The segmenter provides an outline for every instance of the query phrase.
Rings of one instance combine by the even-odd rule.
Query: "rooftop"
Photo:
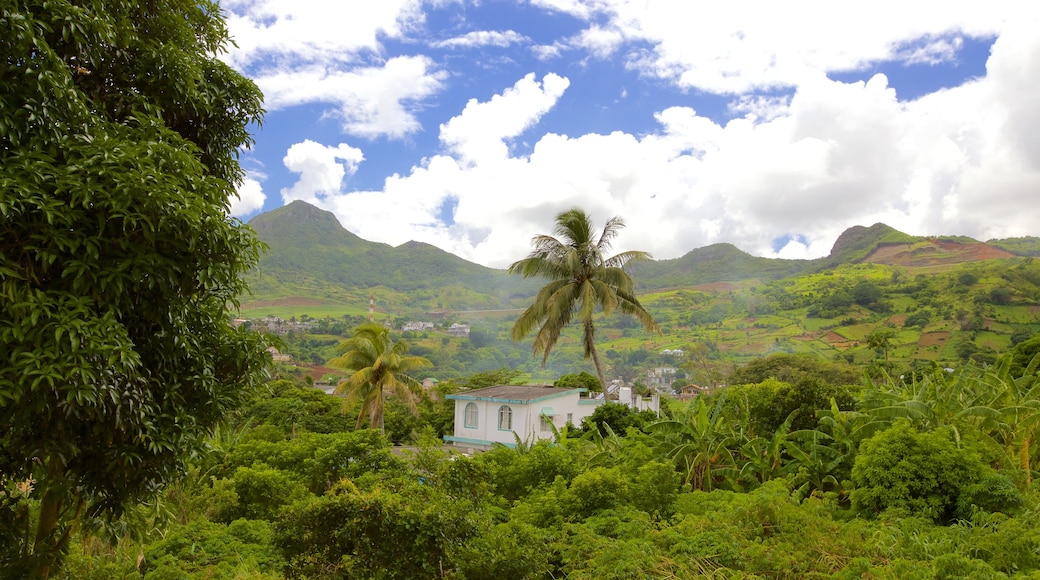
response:
[[[554,397],[580,390],[576,389],[559,388],[549,385],[498,385],[489,387],[467,391],[445,396],[450,399],[499,400],[506,401],[527,402],[535,400]]]

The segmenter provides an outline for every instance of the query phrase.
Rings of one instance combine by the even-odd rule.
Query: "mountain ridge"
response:
[[[330,285],[357,289],[388,288],[401,293],[447,288],[484,295],[479,301],[482,307],[514,307],[516,299],[531,296],[541,285],[538,280],[524,280],[503,270],[480,265],[424,242],[412,241],[396,246],[366,240],[344,229],[334,214],[299,200],[253,218],[247,223],[270,249],[261,258],[258,273],[277,283],[261,285],[267,295],[307,294]],[[692,250],[678,258],[634,263],[629,267],[640,291],[749,280],[767,281],[826,270],[844,264],[870,263],[910,267],[931,266],[981,260],[1040,255],[1040,238],[1025,237],[985,242],[963,237],[925,237],[908,235],[881,222],[868,226],[852,226],[839,235],[828,256],[807,261],[753,256],[724,241]]]

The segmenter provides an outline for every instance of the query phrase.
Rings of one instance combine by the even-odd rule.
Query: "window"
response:
[[[572,424],[573,426],[573,413],[567,413],[567,421],[565,422]]]
[[[501,430],[512,430],[512,412],[510,406],[503,406],[499,408],[498,428]]]
[[[464,423],[465,428],[474,429],[478,427],[479,412],[477,407],[473,402],[466,404]]]
[[[553,425],[553,420],[551,416],[541,415],[541,432],[547,432],[551,431],[550,425]]]

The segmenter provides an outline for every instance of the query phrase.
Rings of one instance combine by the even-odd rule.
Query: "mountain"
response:
[[[488,309],[517,307],[537,291],[542,282],[509,275],[505,271],[477,265],[426,243],[411,241],[396,247],[367,241],[345,230],[333,214],[302,201],[295,202],[255,217],[248,222],[268,248],[250,282],[258,299],[297,297],[317,300],[328,299],[367,304],[367,292],[378,287],[397,294],[394,300],[398,310],[422,297],[424,304],[411,304],[422,309]],[[720,282],[771,281],[833,269],[841,265],[865,263],[905,267],[937,267],[976,261],[1040,255],[1040,238],[1016,238],[983,242],[963,237],[914,237],[880,223],[870,226],[852,226],[839,236],[828,256],[812,260],[773,259],[753,256],[726,242],[692,250],[680,258],[634,263],[630,268],[639,292],[688,287]]]
[[[530,294],[532,284],[500,270],[485,267],[465,260],[428,244],[412,241],[397,247],[365,240],[346,230],[332,213],[298,200],[285,206],[257,216],[248,222],[268,248],[251,280],[251,285],[258,296],[266,299],[288,296],[330,297],[330,287],[344,289],[368,289],[380,287],[403,293],[451,287],[483,295],[478,301],[482,307],[505,306],[512,294]]]

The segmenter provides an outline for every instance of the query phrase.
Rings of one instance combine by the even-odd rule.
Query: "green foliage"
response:
[[[988,484],[999,483],[1002,478],[989,470],[976,453],[958,446],[948,433],[940,431],[918,432],[906,421],[901,421],[863,443],[852,471],[852,480],[855,487],[850,496],[854,508],[864,514],[875,515],[891,508],[938,521],[947,521],[968,515],[958,512],[978,501],[991,509],[1004,510],[1020,503],[1015,493],[1011,493],[1005,485],[998,485],[990,492],[985,492],[976,486],[985,475]]]
[[[166,532],[166,536],[148,547],[144,554],[144,579],[149,580],[169,580],[185,578],[210,578],[216,580],[232,580],[244,577],[275,580],[284,563],[272,544],[274,537],[270,524],[263,521],[237,520],[227,525],[212,523],[203,519],[194,521],[184,526],[176,526]]]
[[[243,442],[233,448],[227,459],[227,469],[263,464],[276,469],[295,473],[298,479],[304,481],[311,493],[322,494],[344,478],[356,478],[367,473],[376,472],[399,473],[403,468],[403,464],[391,451],[391,443],[377,431],[367,429],[348,433],[322,434],[305,433],[293,440],[274,442],[258,440]]]
[[[332,578],[439,578],[443,569],[452,567],[451,557],[462,544],[488,523],[466,500],[455,500],[417,482],[403,480],[396,483],[393,490],[381,488],[360,492],[345,488],[307,502],[295,504],[286,510],[276,528],[275,544],[287,560],[286,575],[291,578],[309,577]]]
[[[233,490],[235,501],[214,514],[216,521],[227,523],[240,518],[255,520],[275,521],[279,510],[286,505],[304,498],[308,495],[307,489],[292,472],[269,468],[260,463],[250,467],[240,467],[236,469],[231,478],[229,487]]]
[[[86,514],[116,520],[127,505],[152,496],[183,470],[185,459],[227,415],[243,403],[269,362],[262,337],[230,327],[227,307],[247,290],[241,276],[257,263],[260,246],[250,231],[228,215],[229,199],[244,174],[236,161],[240,148],[251,143],[246,126],[260,120],[262,96],[254,84],[217,58],[229,40],[216,3],[164,0],[158,2],[14,0],[3,5],[0,50],[0,310],[0,487],[32,479],[32,519],[24,517],[28,504],[1,502],[0,515],[2,543],[0,567],[46,578],[55,568],[77,519]],[[10,533],[13,526],[36,526]]]
[[[611,401],[597,407],[590,416],[583,418],[581,427],[584,432],[598,431],[600,434],[607,435],[607,425],[612,433],[624,434],[631,428],[645,431],[646,427],[659,420],[657,414],[650,410],[636,411],[627,405]]]
[[[385,393],[390,392],[413,414],[418,414],[413,391],[421,388],[420,383],[406,372],[431,366],[430,360],[420,357],[407,355],[409,344],[403,340],[393,341],[387,327],[373,323],[358,325],[351,338],[342,342],[338,348],[341,355],[329,361],[329,365],[352,373],[337,388],[337,392],[347,394],[345,406],[355,403],[361,404],[356,427],[361,425],[363,419],[367,414],[370,428],[384,430],[384,409]]]
[[[554,382],[554,386],[561,388],[576,389],[584,388],[589,392],[602,392],[602,386],[597,378],[587,372],[583,371],[582,372],[562,375],[558,380]]]
[[[585,359],[592,358],[601,384],[606,389],[604,372],[595,347],[593,316],[599,311],[608,316],[615,311],[635,316],[648,331],[660,333],[660,328],[636,297],[632,278],[624,269],[628,263],[647,260],[650,256],[644,252],[628,251],[609,257],[605,254],[624,223],[620,217],[610,218],[599,235],[595,234],[590,217],[578,207],[557,214],[554,236],[540,235],[532,240],[535,248],[528,257],[511,264],[508,272],[526,277],[540,277],[550,280],[538,293],[533,302],[517,319],[511,331],[512,340],[521,340],[537,327],[533,344],[533,352],[543,355],[543,366],[571,318],[576,315],[583,327],[582,340]]]
[[[859,384],[862,378],[862,371],[852,365],[839,361],[828,361],[817,356],[809,354],[776,353],[753,361],[733,372],[729,377],[729,384],[743,384],[760,383],[770,378],[794,384],[806,378],[815,378],[833,385],[852,385]]]
[[[851,386],[839,386],[805,374],[795,385],[771,378],[755,384],[747,384],[730,387],[727,391],[728,404],[738,409],[744,407],[748,416],[747,429],[752,434],[768,436],[777,431],[784,422],[790,420],[790,428],[794,430],[813,429],[817,428],[817,411],[830,408],[830,401],[835,401],[840,410],[853,410],[858,406]]]

